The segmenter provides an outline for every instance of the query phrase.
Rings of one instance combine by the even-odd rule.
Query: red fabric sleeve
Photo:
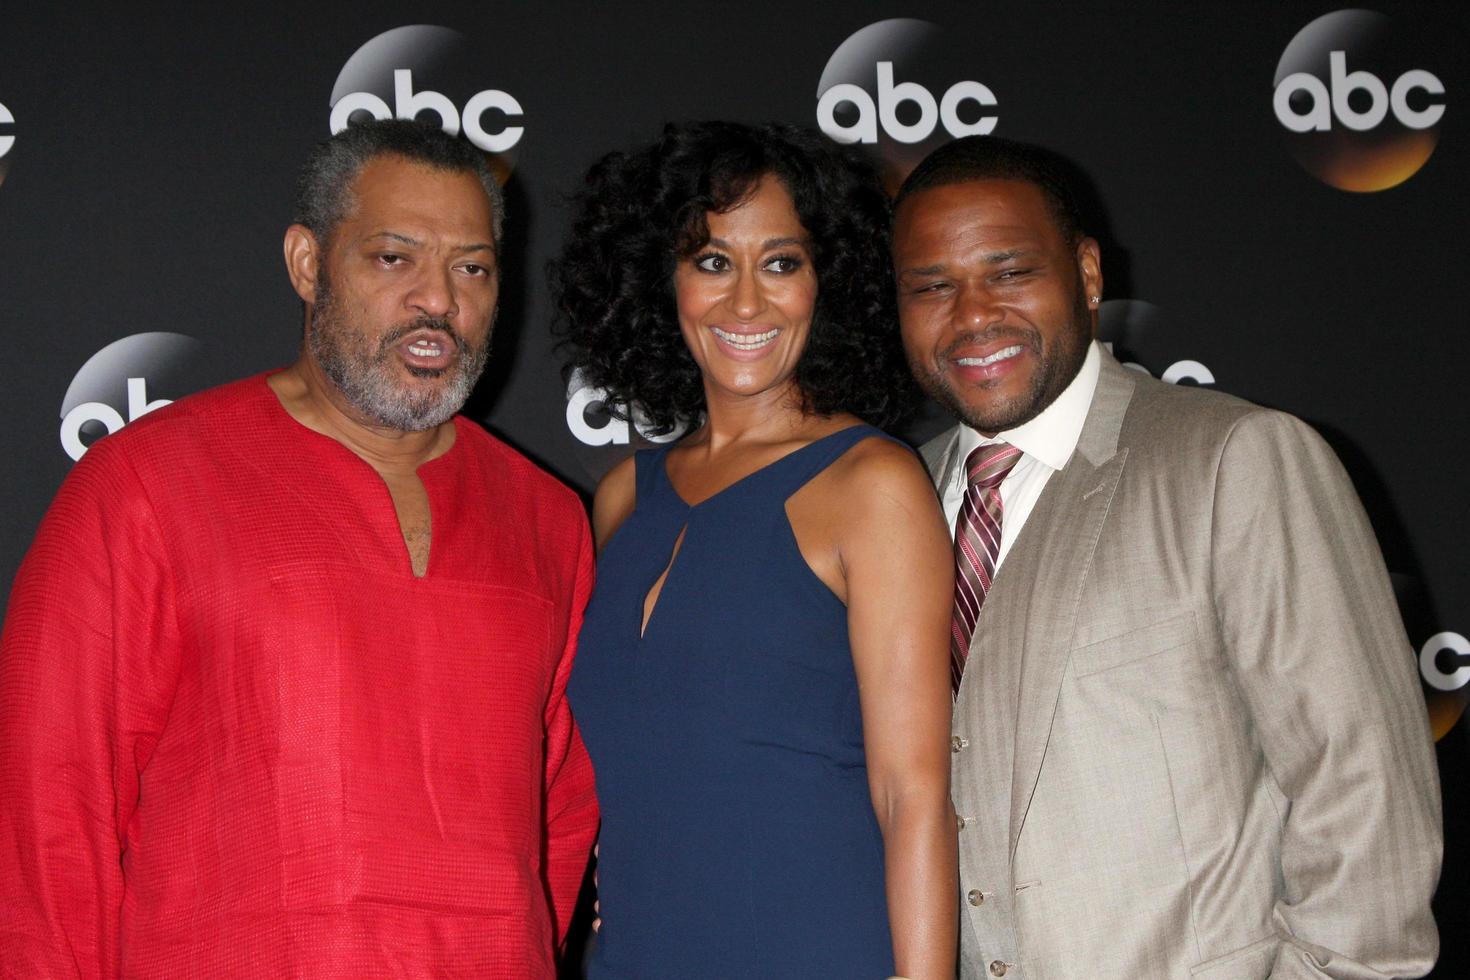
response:
[[[177,673],[178,637],[169,568],[147,495],[126,459],[103,444],[94,446],[68,477],[47,514],[14,583],[0,644],[0,975],[7,977],[113,977],[119,973],[119,927],[123,901],[122,867],[140,787],[140,776],[166,719]]]
[[[557,950],[563,949],[599,820],[590,760],[572,719],[565,693],[585,608],[593,585],[594,565],[590,533],[583,517],[579,533],[576,582],[563,651],[555,676],[546,715],[545,808],[547,822],[544,869],[554,908]]]

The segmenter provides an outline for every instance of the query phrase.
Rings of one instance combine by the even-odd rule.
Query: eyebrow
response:
[[[988,253],[982,256],[981,261],[987,265],[998,265],[1019,258],[1024,258],[1037,254],[1038,250],[1024,247],[1017,247]],[[908,276],[925,276],[940,275],[947,271],[948,267],[946,263],[937,263],[919,267],[909,267],[898,270],[899,277]]]
[[[424,242],[403,234],[385,230],[369,236],[364,240],[386,239],[404,244],[410,247],[421,247]],[[465,253],[479,251],[495,251],[492,243],[481,242],[454,246],[452,250],[458,253]]]
[[[983,256],[982,261],[988,264],[997,264],[1034,254],[1036,250],[1027,248],[1018,247],[989,253]]]
[[[761,250],[766,251],[776,248],[794,246],[806,248],[809,244],[808,239],[797,237],[779,237],[765,240],[761,245]],[[733,247],[725,240],[717,238],[711,238],[707,244],[730,251]]]

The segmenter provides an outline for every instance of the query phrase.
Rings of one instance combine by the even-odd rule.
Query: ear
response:
[[[1084,238],[1078,245],[1076,258],[1084,296],[1089,310],[1094,314],[1094,322],[1103,292],[1103,279],[1101,270],[1100,249],[1096,240],[1092,238]]]
[[[316,292],[320,265],[325,258],[313,233],[303,225],[293,224],[286,231],[283,244],[284,257],[289,278],[294,289],[306,304],[315,304]]]

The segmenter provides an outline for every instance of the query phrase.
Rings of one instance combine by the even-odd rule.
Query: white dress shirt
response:
[[[1090,345],[1081,368],[1063,392],[1034,419],[989,439],[968,426],[961,425],[952,480],[941,491],[945,515],[953,537],[956,519],[967,487],[965,460],[973,450],[982,445],[1003,442],[1022,450],[1022,455],[1000,486],[1002,503],[1001,544],[995,565],[998,570],[1052,474],[1065,466],[1076,447],[1095,392],[1100,370],[1100,355],[1096,341]]]

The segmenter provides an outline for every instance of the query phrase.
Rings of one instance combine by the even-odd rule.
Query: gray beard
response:
[[[328,282],[321,280],[307,338],[309,350],[327,378],[353,407],[370,421],[396,431],[413,432],[431,429],[449,420],[462,407],[487,364],[490,343],[488,333],[485,342],[472,349],[447,320],[425,317],[397,326],[380,340],[375,350],[371,351],[363,333],[346,322]],[[414,391],[403,388],[396,380],[393,347],[407,335],[424,328],[442,332],[455,346],[457,357],[451,366],[441,371],[410,371],[418,377],[442,377],[444,382],[435,389]]]

